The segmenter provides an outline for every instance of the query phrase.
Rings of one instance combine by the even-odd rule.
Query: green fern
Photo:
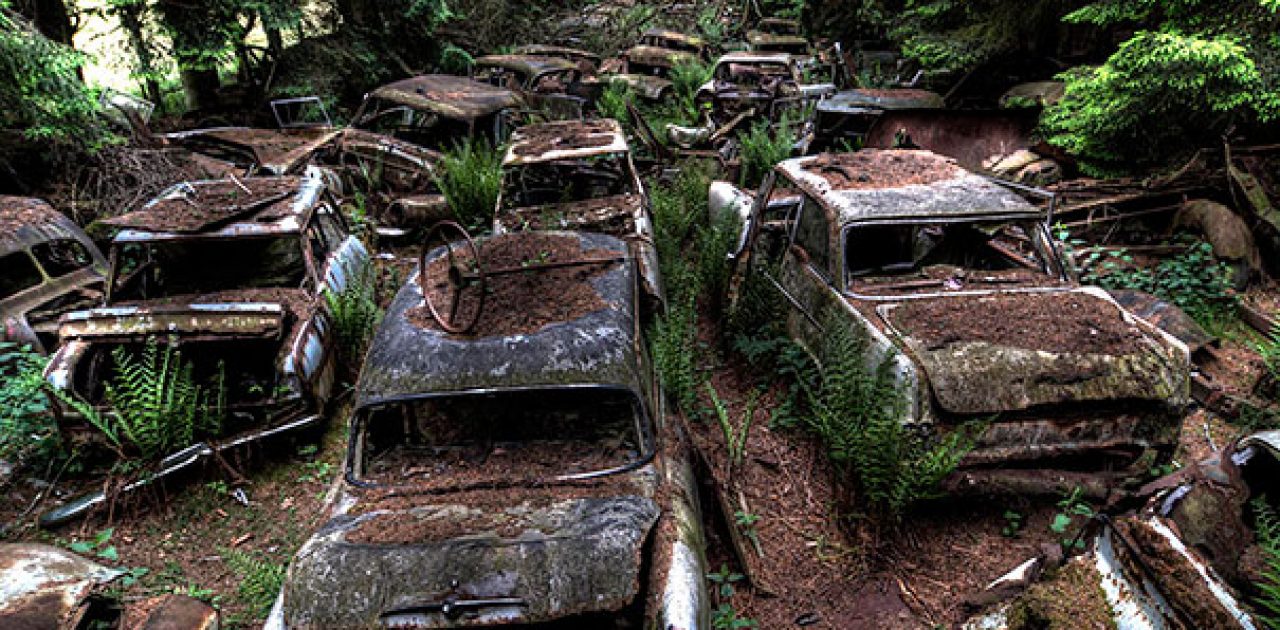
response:
[[[192,364],[184,360],[179,350],[150,338],[137,354],[122,346],[111,351],[115,365],[111,379],[104,385],[109,411],[99,410],[65,390],[53,389],[54,395],[65,404],[80,413],[87,422],[100,432],[110,446],[125,458],[135,455],[150,461],[189,445],[199,436],[218,434],[221,430],[226,407],[225,367],[220,363],[212,383],[206,387],[195,383]]]
[[[271,562],[260,554],[252,554],[235,548],[223,548],[220,554],[230,570],[241,578],[236,592],[257,618],[265,618],[282,586],[286,572],[286,564]]]
[[[1254,585],[1259,593],[1252,602],[1258,611],[1258,619],[1269,628],[1280,628],[1280,518],[1273,507],[1267,503],[1263,495],[1251,501],[1255,518],[1255,530],[1258,542],[1261,547],[1265,564],[1260,583]]]
[[[892,355],[886,356],[872,370],[863,361],[869,348],[866,339],[834,317],[828,317],[824,323],[826,342],[819,352],[820,369],[816,387],[807,379],[798,380],[810,413],[798,416],[826,445],[830,459],[854,487],[861,501],[868,506],[868,515],[877,521],[896,522],[913,503],[936,495],[939,482],[952,471],[972,446],[973,427],[962,427],[939,439],[904,425],[905,399],[896,382]]]
[[[442,168],[437,171],[436,183],[457,220],[475,235],[488,232],[491,227],[493,213],[501,188],[501,151],[486,141],[466,139],[445,153],[442,160]]]
[[[323,295],[333,320],[335,334],[344,365],[355,366],[359,364],[367,347],[372,333],[382,316],[382,312],[376,301],[376,284],[375,271],[372,265],[367,265],[360,272],[353,275],[341,291],[335,292],[325,288]]]

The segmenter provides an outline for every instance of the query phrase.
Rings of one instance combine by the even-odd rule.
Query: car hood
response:
[[[1190,355],[1183,344],[1138,321],[1098,289],[919,298],[881,306],[877,311],[897,336],[898,342],[926,374],[938,405],[947,412],[963,414],[987,414],[1061,403],[1124,400],[1149,400],[1183,404],[1189,395]]]
[[[414,507],[380,509],[335,517],[304,545],[290,568],[283,592],[283,613],[287,627],[374,627],[383,622],[416,627],[447,627],[501,623],[538,623],[578,614],[621,609],[639,595],[645,542],[661,511],[653,499],[636,493],[619,496],[567,498],[556,500],[515,500],[487,509],[445,497],[433,497]]]

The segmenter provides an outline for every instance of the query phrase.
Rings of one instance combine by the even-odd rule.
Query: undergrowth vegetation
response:
[[[253,615],[259,619],[265,618],[270,610],[282,586],[286,571],[286,564],[272,562],[259,553],[249,552],[233,548],[223,548],[220,553],[227,566],[241,579],[237,588],[237,593]]]
[[[0,459],[14,464],[20,468],[25,464],[48,458],[57,452],[59,439],[52,417],[49,413],[49,401],[44,392],[43,371],[47,360],[26,346],[11,341],[0,341]]]
[[[1235,299],[1232,283],[1232,272],[1229,266],[1216,260],[1211,245],[1204,241],[1193,241],[1186,250],[1176,255],[1164,258],[1153,268],[1134,265],[1133,256],[1124,250],[1094,251],[1086,255],[1081,265],[1081,281],[1111,289],[1137,290],[1149,293],[1178,306],[1203,325],[1210,327],[1230,315]]]
[[[152,338],[146,342],[139,353],[118,346],[111,354],[115,365],[111,380],[105,386],[105,395],[111,411],[99,411],[63,392],[59,395],[78,410],[106,439],[111,447],[125,459],[134,454],[144,460],[154,460],[191,444],[198,435],[214,435],[220,430],[226,410],[225,371],[221,369],[212,383],[198,384],[193,375],[193,364],[184,358],[181,351]]]
[[[371,336],[382,315],[376,299],[377,281],[375,268],[369,264],[351,277],[341,291],[335,292],[325,288],[323,295],[332,317],[338,345],[340,364],[348,368],[349,373],[353,374],[358,370]]]
[[[502,155],[499,149],[482,140],[468,139],[456,145],[443,155],[441,172],[437,174],[437,183],[457,221],[474,234],[488,232],[501,187],[501,167]]]
[[[1254,585],[1259,593],[1253,600],[1260,621],[1268,628],[1280,628],[1280,517],[1266,500],[1265,496],[1260,496],[1251,502],[1255,519],[1255,530],[1262,553],[1261,581]]]
[[[749,189],[757,188],[774,165],[790,156],[795,139],[792,129],[794,125],[786,114],[777,123],[761,120],[754,122],[748,132],[740,136],[741,167],[739,181],[742,186]]]

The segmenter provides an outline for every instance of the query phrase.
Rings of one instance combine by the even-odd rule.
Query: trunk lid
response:
[[[551,499],[545,492],[542,499],[508,499],[505,505],[463,501],[456,497],[428,497],[423,500],[433,504],[402,507],[405,496],[367,504],[363,509],[387,507],[333,518],[304,546],[294,562],[284,588],[284,612],[288,627],[369,627],[381,624],[439,627],[501,623],[537,623],[573,615],[622,609],[639,595],[645,542],[661,511],[652,498],[635,494]]]

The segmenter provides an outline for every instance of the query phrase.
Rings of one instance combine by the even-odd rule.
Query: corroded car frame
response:
[[[866,363],[874,368],[887,360],[905,410],[904,423],[939,430],[979,416],[987,417],[976,443],[947,484],[950,490],[1055,493],[1078,486],[1090,496],[1105,496],[1110,488],[1146,474],[1152,464],[1172,456],[1181,415],[1190,401],[1190,358],[1186,344],[1126,311],[1101,289],[1080,286],[1049,231],[1050,211],[1033,206],[1013,190],[1035,192],[1031,188],[1004,184],[960,169],[953,161],[924,151],[866,150],[851,154],[827,154],[787,160],[777,164],[755,197],[718,181],[710,190],[712,214],[732,212],[744,222],[736,250],[735,292],[747,274],[758,275],[786,305],[785,325],[790,335],[813,354],[822,344],[825,316],[848,324],[867,340]],[[865,225],[962,224],[979,221],[1016,221],[1035,226],[1027,235],[1036,257],[1045,285],[972,283],[938,283],[935,289],[903,288],[903,293],[878,295],[851,290],[845,272],[847,231]],[[993,296],[1014,299],[1018,296],[1071,296],[1114,312],[1117,324],[1138,337],[1141,350],[1128,355],[1091,354],[1086,350],[1044,348],[1032,350],[982,342],[963,358],[943,358],[950,345],[927,347],[892,317],[896,308],[914,301]],[[912,158],[944,170],[940,180],[902,185],[842,187],[825,178],[828,173],[855,181],[876,175],[849,169],[845,160]],[[1089,366],[1078,382],[1046,376],[1055,360],[1063,366]],[[1068,459],[1101,458],[1103,466],[1077,468]],[[825,257],[807,253],[818,246],[826,248]],[[1002,366],[1019,368],[1000,377]],[[1050,316],[1041,326],[1056,326]]]
[[[657,628],[709,628],[709,601],[704,582],[703,536],[693,470],[677,426],[667,423],[664,397],[644,341],[635,262],[626,243],[603,234],[552,232],[542,234],[577,239],[582,251],[610,251],[604,270],[590,282],[606,303],[572,320],[552,322],[532,333],[459,336],[409,321],[407,313],[425,303],[418,278],[409,278],[390,306],[372,344],[358,385],[344,470],[328,522],[297,552],[266,628],[402,624],[426,627],[543,623],[589,619],[642,605]],[[412,514],[442,514],[465,507],[466,493],[477,491],[463,477],[440,488],[417,489],[411,484],[374,484],[360,477],[369,411],[408,400],[527,394],[557,392],[576,397],[593,392],[614,392],[631,399],[644,448],[615,468],[534,480],[519,479],[511,482],[548,498],[528,503],[517,494],[498,517],[525,519],[531,514],[559,514],[553,526],[536,519],[518,534],[497,534],[483,525],[438,539],[384,544],[346,541],[367,520],[408,518]],[[614,480],[597,495],[583,496],[574,490],[607,478]],[[392,567],[397,578],[370,582],[360,576]],[[425,254],[426,265],[446,255],[445,246]],[[493,237],[518,240],[523,234]]]
[[[314,169],[304,177],[263,178],[291,186],[287,195],[270,198],[266,209],[249,205],[249,214],[193,233],[171,232],[134,227],[121,230],[113,239],[107,298],[103,307],[64,315],[59,330],[64,342],[46,368],[45,377],[51,386],[75,394],[86,378],[84,362],[95,353],[100,344],[140,342],[164,335],[186,343],[226,340],[269,340],[286,349],[273,359],[278,389],[241,412],[252,418],[252,426],[236,434],[191,445],[161,459],[154,472],[123,485],[121,492],[131,491],[230,450],[283,434],[320,426],[336,380],[336,332],[323,291],[339,293],[369,268],[369,256],[362,243],[348,232],[335,199]],[[294,312],[284,304],[258,301],[240,302],[190,302],[148,304],[146,300],[122,305],[111,298],[111,287],[117,282],[120,248],[139,243],[174,243],[261,237],[297,238],[307,275],[299,294],[306,293],[307,311]],[[40,516],[44,527],[62,524],[107,501],[107,493],[96,492],[76,498]],[[174,185],[137,212],[142,213],[161,201],[183,198],[193,188],[227,182],[211,180]],[[61,430],[73,430],[82,420],[77,412],[59,403],[55,408]],[[330,229],[338,230],[340,242],[328,243],[320,236],[319,216],[328,217]],[[323,244],[325,257],[318,261],[310,245],[314,240]],[[271,212],[273,208],[283,210],[262,221],[256,219],[257,211]],[[123,215],[115,220],[128,221],[131,215]],[[234,180],[242,185],[256,180]]]
[[[526,126],[516,131],[502,161],[504,189],[500,194],[495,208],[494,231],[500,233],[532,229],[559,229],[597,231],[621,238],[628,242],[640,266],[643,290],[647,298],[657,303],[665,303],[665,295],[654,240],[654,226],[649,197],[634,162],[630,147],[620,123],[612,119],[587,121],[565,121]],[[622,174],[634,192],[619,196],[532,208],[505,208],[505,180],[512,170],[532,165],[547,165],[562,162],[570,163],[603,158],[617,159],[626,171]],[[545,225],[524,215],[552,209],[560,216],[554,225]]]
[[[35,351],[45,354],[55,349],[58,316],[69,311],[95,305],[102,300],[102,289],[108,265],[105,258],[96,245],[75,222],[55,210],[44,201],[32,198],[0,196],[0,224],[6,228],[0,235],[0,259],[12,255],[25,255],[40,275],[40,282],[0,298],[0,338],[30,345]],[[31,251],[34,247],[58,241],[75,241],[90,258],[89,264],[53,278],[43,261]],[[49,309],[34,326],[29,316]]]

